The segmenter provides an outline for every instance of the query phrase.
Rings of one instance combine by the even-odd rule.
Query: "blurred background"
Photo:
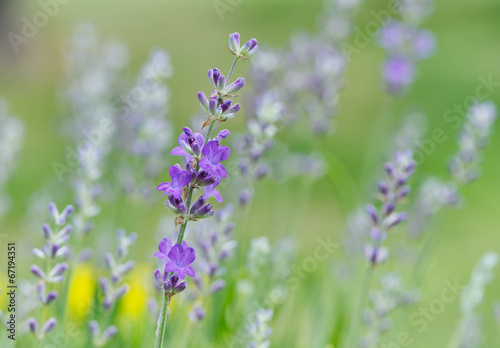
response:
[[[129,49],[129,62],[123,76],[132,82],[153,48],[158,47],[168,51],[175,71],[169,80],[171,117],[174,135],[200,110],[195,93],[208,90],[206,70],[217,66],[226,71],[233,60],[226,50],[228,34],[237,30],[244,38],[257,37],[260,47],[286,48],[291,35],[299,31],[313,32],[318,29],[318,17],[323,9],[321,0],[235,0],[222,15],[215,1],[188,1],[68,0],[32,38],[14,54],[4,32],[20,32],[24,17],[31,18],[40,8],[39,3],[1,0],[0,94],[10,105],[11,112],[25,123],[25,143],[18,159],[18,168],[5,189],[12,200],[10,212],[0,221],[3,250],[5,240],[16,240],[18,245],[18,279],[30,277],[28,270],[33,260],[31,251],[41,231],[27,221],[37,194],[49,198],[62,207],[71,202],[74,193],[65,191],[71,183],[57,183],[52,163],[65,161],[68,138],[62,134],[60,124],[66,116],[59,100],[64,77],[64,46],[74,25],[83,22],[93,23],[100,38],[122,41]],[[340,109],[334,120],[334,132],[319,141],[298,126],[278,133],[277,140],[294,151],[323,153],[328,173],[316,180],[293,179],[286,181],[264,180],[255,191],[254,202],[235,230],[236,238],[244,246],[251,237],[267,236],[273,242],[289,234],[297,237],[297,264],[311,255],[320,237],[341,241],[346,231],[346,216],[360,205],[373,200],[376,182],[383,164],[391,154],[391,140],[407,110],[418,110],[426,115],[429,132],[436,128],[443,129],[447,139],[418,165],[415,182],[431,175],[447,180],[446,160],[457,150],[456,138],[458,133],[444,118],[446,111],[475,94],[482,78],[500,82],[500,41],[500,3],[493,0],[464,1],[436,0],[434,13],[424,25],[436,34],[437,46],[435,55],[419,64],[416,80],[411,89],[400,98],[389,97],[382,87],[381,68],[385,55],[374,40],[351,56],[345,78],[345,85],[339,97]],[[442,211],[430,227],[429,233],[440,233],[423,287],[422,305],[426,306],[440,295],[444,280],[458,279],[459,284],[467,284],[474,263],[488,250],[500,252],[500,190],[498,184],[499,173],[500,127],[497,123],[485,152],[481,179],[462,189],[464,209]],[[339,248],[336,254],[311,272],[276,311],[272,324],[274,331],[271,347],[334,347],[338,334],[349,323],[339,318],[350,314],[354,305],[358,272],[344,278],[338,275],[336,261],[344,252]],[[131,255],[141,271],[154,268],[151,253],[155,251],[158,240],[157,228],[160,218],[170,217],[159,194],[153,193],[158,204],[145,205],[139,200],[119,200],[102,204],[102,213],[95,221],[95,229],[88,244],[94,246],[94,257],[97,261],[119,226],[139,234],[138,242]],[[398,329],[409,331],[414,339],[412,347],[442,346],[448,343],[457,325],[460,301],[454,301],[420,334],[407,320],[412,310],[400,314],[396,320]],[[492,319],[491,307],[500,299],[500,276],[488,287],[483,305],[486,340],[484,348],[500,345],[499,324]],[[360,28],[374,19],[372,12],[387,8],[386,1],[372,0],[362,4],[355,16],[355,25]],[[222,337],[228,325],[211,322],[218,331],[213,334],[213,346],[224,346]],[[240,114],[225,127],[236,133],[244,131],[244,116]],[[235,75],[247,77],[251,59],[237,64]],[[500,106],[500,92],[495,85],[489,98]],[[387,262],[383,271],[400,270],[397,262]],[[0,280],[4,282],[5,257],[2,249]],[[224,302],[230,292],[223,292],[216,301]],[[389,332],[385,341],[389,343],[398,331]],[[168,180],[168,174],[164,169],[158,182]],[[169,155],[164,162],[171,166],[173,160]],[[5,307],[5,299],[0,298],[1,307]],[[45,204],[38,210],[45,211]]]

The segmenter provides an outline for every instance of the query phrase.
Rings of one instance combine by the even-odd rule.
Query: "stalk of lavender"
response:
[[[67,259],[70,252],[69,247],[65,245],[68,241],[72,230],[72,226],[66,222],[73,212],[73,207],[68,205],[60,213],[54,203],[49,203],[49,213],[53,220],[53,227],[46,223],[42,227],[42,233],[46,243],[41,249],[37,248],[33,249],[33,254],[39,258],[45,261],[45,271],[35,264],[31,266],[30,271],[39,279],[36,285],[36,291],[39,304],[38,320],[33,317],[28,319],[29,330],[33,335],[36,341],[36,347],[56,325],[57,321],[53,316],[46,321],[44,317],[45,308],[53,302],[58,296],[58,292],[51,290],[52,284],[61,282],[65,279],[64,275],[69,265],[65,262],[55,263],[60,259]]]
[[[430,1],[426,2],[422,2],[409,0],[403,0],[399,9],[402,17],[402,21],[391,20],[384,26],[380,32],[380,44],[387,52],[388,57],[383,67],[383,78],[385,82],[386,88],[390,93],[399,94],[404,91],[413,83],[416,73],[415,65],[420,61],[429,57],[433,54],[435,47],[435,42],[434,35],[429,31],[418,28],[426,17],[432,13],[432,5]]]
[[[226,286],[226,282],[222,278],[226,270],[223,264],[228,262],[232,256],[233,252],[237,245],[236,241],[231,239],[234,228],[234,224],[231,220],[233,213],[233,207],[229,205],[218,210],[213,219],[209,220],[203,224],[196,224],[194,229],[192,239],[195,243],[198,250],[197,263],[195,270],[197,274],[194,278],[196,289],[194,296],[195,302],[192,309],[189,314],[190,319],[194,322],[198,322],[204,319],[205,313],[203,306],[214,294],[221,290]]]
[[[212,138],[212,134],[216,122],[225,122],[233,117],[241,108],[239,104],[231,105],[231,100],[225,98],[232,97],[244,87],[245,81],[242,77],[231,83],[230,79],[238,59],[247,59],[258,50],[257,41],[253,38],[240,47],[240,36],[237,32],[229,36],[229,50],[235,57],[227,78],[217,68],[208,70],[209,81],[214,89],[209,100],[202,91],[197,94],[201,106],[208,114],[201,128],[209,127],[205,138],[199,133],[193,133],[190,128],[185,127],[178,140],[179,147],[174,148],[170,154],[177,156],[183,156],[186,161],[184,168],[177,164],[170,167],[169,171],[172,181],[161,183],[157,189],[167,195],[166,207],[176,215],[174,219],[175,226],[180,226],[176,244],[166,237],[159,243],[159,251],[154,255],[165,263],[163,271],[159,269],[155,270],[155,279],[161,286],[164,293],[157,326],[155,347],[159,348],[163,346],[167,309],[172,297],[186,288],[185,275],[195,277],[195,272],[190,265],[195,259],[195,250],[187,245],[183,238],[189,221],[196,221],[214,215],[211,204],[207,204],[207,200],[213,196],[221,203],[222,197],[216,188],[223,178],[227,177],[227,170],[221,162],[226,160],[230,154],[230,150],[227,146],[221,145],[221,141],[229,135],[229,131],[223,130],[216,136]],[[203,191],[193,203],[193,197],[195,190],[200,190],[203,186]]]
[[[485,287],[493,280],[495,268],[499,261],[499,257],[497,253],[493,252],[488,252],[481,257],[471,274],[471,278],[469,283],[462,291],[460,299],[461,301],[460,306],[462,317],[458,327],[453,338],[450,346],[464,348],[473,348],[482,346],[483,342],[483,338],[481,332],[480,317],[477,311],[477,307],[483,302]]]
[[[419,235],[423,229],[422,223],[429,219],[430,216],[443,206],[448,205],[455,205],[459,200],[458,187],[468,184],[480,177],[480,165],[482,158],[481,150],[487,145],[494,123],[497,117],[497,112],[495,106],[491,100],[471,106],[458,137],[459,152],[450,159],[448,166],[453,181],[448,183],[437,183],[430,182],[421,189],[426,189],[419,195],[420,199],[416,207],[421,209],[416,211],[421,219],[420,224],[420,229],[413,232]],[[426,239],[414,267],[412,279],[416,282],[420,282],[426,263],[426,258],[432,251],[437,235],[435,232],[434,234],[425,236]],[[439,192],[441,196],[433,198]],[[428,192],[431,188],[432,193]]]
[[[371,243],[365,245],[364,252],[368,265],[356,309],[354,313],[346,347],[355,347],[358,333],[358,326],[366,301],[371,284],[374,269],[378,265],[386,261],[388,254],[388,249],[382,246],[390,231],[396,226],[407,219],[407,213],[396,211],[398,205],[410,192],[408,181],[413,174],[415,169],[415,163],[413,159],[413,152],[410,150],[396,152],[393,160],[385,164],[385,168],[386,177],[378,182],[378,190],[380,205],[377,209],[374,205],[367,205],[366,210],[370,218],[371,225],[370,232]]]
[[[118,167],[117,174],[122,180],[121,184],[126,194],[133,197],[150,197],[152,189],[150,181],[158,175],[160,171],[164,169],[164,164],[162,160],[173,140],[170,123],[168,119],[170,92],[164,80],[172,76],[173,70],[168,53],[160,49],[156,49],[151,52],[149,59],[142,67],[135,84],[125,95],[122,99],[123,109],[120,120],[119,143],[126,151],[126,158],[122,160]],[[142,178],[145,173],[147,178]]]
[[[137,233],[131,233],[127,236],[125,230],[119,229],[117,233],[117,238],[118,246],[115,255],[108,253],[105,254],[104,259],[106,265],[110,273],[110,278],[103,276],[98,280],[102,296],[101,306],[104,311],[107,320],[103,320],[100,325],[96,319],[89,322],[89,329],[94,347],[102,347],[106,345],[113,336],[117,334],[118,330],[115,325],[110,325],[109,323],[118,302],[129,290],[129,285],[124,282],[124,277],[135,267],[135,263],[131,260],[127,260],[130,246],[134,244],[137,238]],[[101,331],[101,325],[108,326],[105,330]]]
[[[10,198],[5,191],[5,185],[12,175],[17,165],[17,160],[24,141],[24,126],[22,122],[11,115],[7,102],[2,98],[0,96],[0,123],[2,126],[0,129],[0,163],[2,163],[0,170],[0,218],[2,218],[8,211],[10,207]]]

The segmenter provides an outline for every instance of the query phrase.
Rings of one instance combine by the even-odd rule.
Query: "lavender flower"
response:
[[[116,256],[110,253],[106,253],[104,256],[104,260],[107,268],[110,274],[109,279],[104,276],[100,277],[98,281],[103,299],[101,305],[104,310],[111,310],[116,304],[129,290],[129,285],[124,282],[124,277],[135,267],[135,263],[132,261],[127,259],[129,251],[129,247],[136,241],[137,237],[136,233],[131,233],[127,236],[126,232],[122,229],[119,229],[117,233],[117,239],[118,245],[116,253]]]
[[[456,346],[463,348],[471,348],[481,346],[483,339],[481,331],[481,326],[479,322],[480,318],[476,312],[477,307],[483,302],[484,292],[486,285],[490,283],[494,276],[494,270],[499,260],[498,254],[494,252],[489,252],[484,254],[472,271],[470,282],[462,291],[460,300],[461,300],[460,306],[462,314],[462,318],[456,333]]]
[[[177,274],[181,279],[185,279],[186,274],[192,277],[196,274],[190,265],[195,259],[195,252],[193,248],[185,248],[179,244],[175,244],[167,255],[169,260],[165,266],[165,272],[173,272],[173,274]]]
[[[102,333],[98,322],[94,320],[89,322],[89,327],[92,339],[92,342],[95,347],[103,347],[117,334],[118,330],[116,326],[112,325],[106,328]]]
[[[120,98],[121,115],[119,115],[118,130],[120,146],[125,149],[125,157],[116,170],[116,174],[121,181],[123,188],[128,195],[138,196],[142,198],[149,197],[151,192],[151,180],[156,177],[164,168],[163,159],[173,139],[170,122],[168,121],[170,92],[164,80],[172,76],[173,70],[168,53],[160,49],[154,49],[138,75],[134,86]],[[145,174],[146,178],[142,178],[141,173]],[[131,163],[136,163],[132,167]]]
[[[5,190],[5,185],[15,170],[19,156],[20,151],[23,145],[25,132],[23,123],[15,117],[11,116],[7,102],[2,98],[0,96],[0,123],[2,126],[0,129],[0,160],[2,164],[0,171],[0,217],[7,213],[10,208],[10,199]]]
[[[229,36],[229,49],[231,53],[239,58],[244,59],[248,59],[252,55],[258,50],[258,44],[257,39],[253,38],[245,43],[244,45],[240,47],[240,37],[239,33],[234,33]]]
[[[384,48],[388,53],[388,57],[384,65],[383,72],[383,76],[387,89],[391,93],[397,94],[407,89],[415,79],[415,65],[421,60],[428,58],[434,53],[435,47],[435,41],[434,36],[431,32],[420,29],[413,24],[408,22],[408,18],[403,15],[403,22],[392,20],[385,25],[380,32],[380,46]]]
[[[471,107],[466,120],[459,135],[459,150],[458,154],[451,158],[448,167],[453,178],[458,184],[468,183],[478,178],[480,170],[479,165],[481,161],[480,154],[480,149],[486,145],[494,122],[497,116],[496,108],[494,104],[488,101],[488,102],[479,103]]]
[[[272,334],[272,330],[269,326],[269,323],[272,318],[273,314],[273,310],[269,309],[259,308],[257,311],[255,321],[250,323],[247,327],[251,337],[251,341],[247,348],[266,348],[270,347],[270,343],[269,339]]]
[[[184,235],[188,222],[208,217],[215,214],[207,200],[214,195],[218,201],[222,200],[219,191],[215,189],[222,179],[227,176],[227,170],[220,162],[227,160],[231,150],[220,142],[229,135],[229,131],[222,131],[212,139],[212,133],[216,122],[225,122],[233,117],[241,108],[239,104],[232,105],[231,100],[223,100],[232,93],[237,92],[243,88],[245,81],[240,78],[231,83],[231,76],[238,59],[246,59],[258,50],[256,39],[249,40],[242,48],[239,44],[239,34],[231,34],[230,39],[231,51],[236,57],[226,79],[217,68],[208,71],[209,82],[215,89],[209,99],[200,91],[197,96],[203,110],[208,114],[201,128],[208,126],[208,131],[205,137],[192,132],[189,128],[184,128],[178,140],[179,147],[172,151],[173,155],[182,156],[187,160],[184,167],[178,164],[170,167],[169,173],[173,182],[163,182],[156,188],[160,191],[164,191],[163,195],[169,194],[168,199],[165,204],[169,210],[175,213],[174,222],[175,226],[180,226],[176,245],[165,239],[159,244],[159,252],[154,255],[166,261],[164,271],[156,270],[154,274],[157,282],[163,281],[163,300],[158,322],[155,347],[162,347],[168,303],[175,294],[184,290],[186,286],[185,281],[178,282],[179,278],[184,280],[186,275],[195,276],[194,269],[190,266],[196,258],[194,249],[183,245]],[[204,185],[204,191],[193,201],[193,194]]]

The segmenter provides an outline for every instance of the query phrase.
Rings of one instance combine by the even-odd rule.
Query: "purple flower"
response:
[[[208,74],[209,81],[214,88],[218,91],[221,92],[225,89],[226,85],[225,76],[221,74],[220,69],[219,71],[216,67],[215,69],[211,69],[207,71],[207,76]]]
[[[414,78],[414,68],[413,63],[409,60],[400,56],[396,56],[388,59],[385,63],[383,70],[383,77],[385,81],[388,91],[392,93],[397,93],[401,92],[404,88],[411,84]]]
[[[223,145],[219,146],[216,141],[209,141],[203,148],[202,152],[204,156],[199,162],[199,166],[204,169],[212,171],[217,175],[224,178],[228,175],[226,169],[220,162],[224,161],[229,158],[230,153],[230,149]]]
[[[157,188],[158,191],[164,191],[163,196],[168,193],[170,193],[176,198],[180,198],[182,194],[183,187],[187,185],[191,182],[191,176],[188,172],[184,170],[178,165],[170,166],[169,172],[172,182],[164,182],[160,184]]]
[[[240,45],[240,37],[239,33],[235,32],[235,33],[229,35],[229,48],[231,53],[239,57],[239,58],[246,59],[256,52],[258,49],[258,44],[257,39],[253,38],[245,43],[241,48]]]
[[[165,272],[174,272],[180,279],[185,279],[186,274],[194,278],[195,274],[193,269],[190,265],[195,259],[195,252],[193,248],[183,246],[183,245],[175,244],[170,250],[168,254],[168,259],[170,260],[165,266]]]
[[[172,212],[179,215],[183,216],[187,213],[187,208],[181,198],[177,198],[175,197],[171,194],[168,195],[168,200],[164,201],[165,206]]]
[[[221,180],[219,179],[217,182],[211,185],[206,186],[203,194],[203,198],[207,201],[210,197],[214,196],[219,203],[220,203],[224,200],[223,199],[219,191],[214,188],[219,184]]]
[[[235,93],[239,91],[244,87],[245,83],[245,79],[243,78],[239,78],[234,81],[234,82],[227,86],[224,92],[226,94],[231,94]]]
[[[240,46],[240,34],[236,32],[229,35],[229,45],[230,49],[234,52],[236,52],[239,50]]]
[[[168,255],[174,245],[176,245],[171,239],[167,238],[163,238],[159,244],[158,248],[160,252],[156,252],[153,256],[158,258],[167,260],[167,262],[171,260],[168,257]],[[181,245],[186,248],[188,247],[186,242],[184,240]]]
[[[427,58],[432,55],[435,49],[436,44],[434,36],[431,32],[424,30],[420,30],[422,31],[418,31],[413,39],[412,45],[413,47],[414,53],[419,59],[423,59]]]
[[[198,156],[200,155],[200,149],[202,148],[204,141],[204,137],[199,133],[193,133],[190,128],[185,127],[180,135],[178,139],[178,147],[176,147],[171,151],[171,155],[178,156],[184,156],[188,164],[193,160],[193,155]]]

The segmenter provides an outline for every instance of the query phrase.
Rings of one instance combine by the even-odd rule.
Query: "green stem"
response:
[[[363,282],[362,288],[354,314],[352,321],[351,327],[347,342],[346,348],[355,347],[359,329],[359,323],[361,319],[362,315],[368,296],[374,271],[374,267],[370,266],[367,269]]]
[[[179,233],[177,240],[177,244],[182,244],[183,239],[187,224],[188,223],[191,211],[191,203],[194,187],[190,185],[188,192],[186,202],[186,206],[188,207],[188,211],[186,217],[186,221],[181,225]]]
[[[164,294],[159,316],[157,324],[156,339],[154,348],[162,348],[163,344],[166,322],[168,306],[170,302],[170,298],[165,294]]]
[[[227,76],[226,83],[229,84],[230,79],[233,72],[238,59],[238,57],[235,57],[234,61],[233,62],[229,72]]]

